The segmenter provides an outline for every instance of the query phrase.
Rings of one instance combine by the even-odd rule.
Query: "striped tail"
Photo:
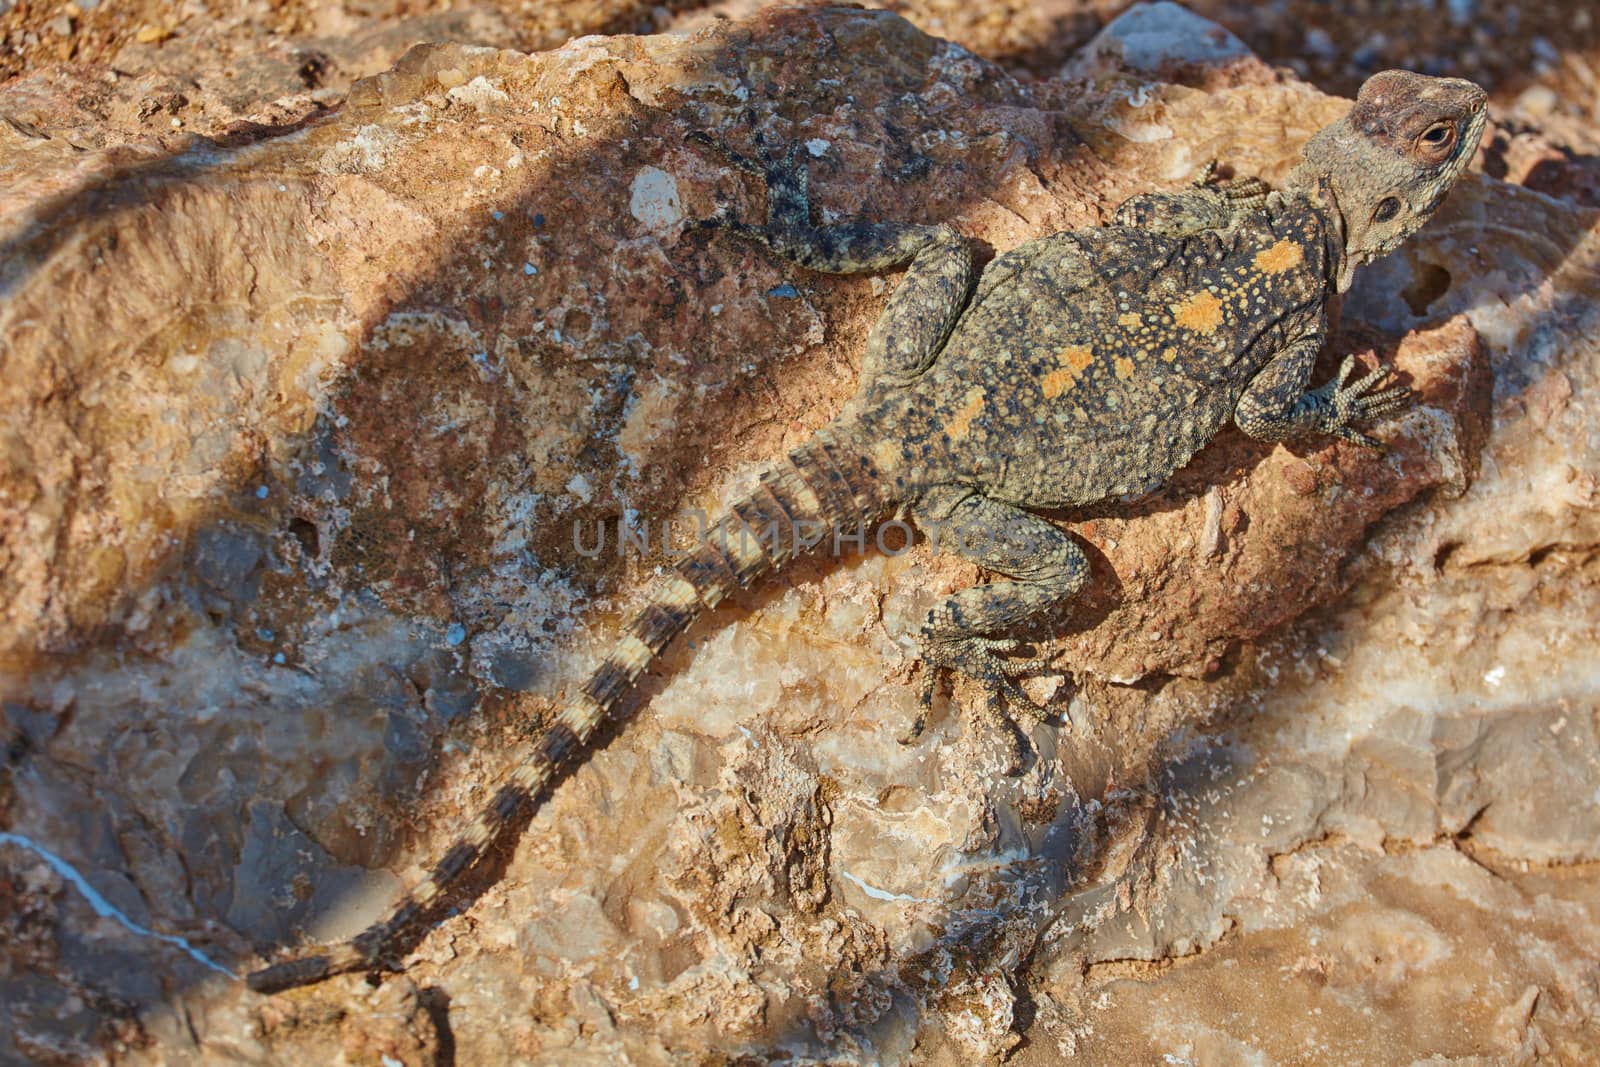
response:
[[[534,744],[528,757],[497,780],[492,798],[421,883],[387,917],[343,944],[266,967],[247,976],[248,987],[260,993],[273,993],[316,982],[340,973],[377,970],[419,940],[451,889],[530,813],[535,802],[577,761],[597,727],[614,713],[640,676],[701,612],[714,608],[737,588],[745,588],[842,529],[854,533],[882,517],[892,503],[888,482],[861,450],[838,446],[825,431],[762,475],[757,489],[733,506],[698,545],[650,588],[645,605],[629,621],[603,661]]]

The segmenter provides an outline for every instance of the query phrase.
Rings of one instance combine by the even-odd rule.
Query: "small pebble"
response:
[[[1545,85],[1533,85],[1519,94],[1513,107],[1529,119],[1541,119],[1549,116],[1555,111],[1559,103],[1558,96],[1553,89]]]
[[[1317,488],[1317,479],[1315,473],[1310,466],[1300,459],[1290,463],[1285,467],[1284,476],[1286,482],[1291,491],[1297,495],[1308,496],[1315,492]]]

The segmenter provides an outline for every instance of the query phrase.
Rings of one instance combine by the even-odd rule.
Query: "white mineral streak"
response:
[[[0,844],[9,844],[29,851],[45,862],[48,867],[77,891],[98,916],[111,919],[136,936],[153,939],[176,947],[198,963],[211,970],[233,979],[240,977],[236,973],[211,959],[182,937],[156,932],[136,922],[112,904],[100,893],[70,864],[48,849],[22,835],[9,832],[0,832]]]

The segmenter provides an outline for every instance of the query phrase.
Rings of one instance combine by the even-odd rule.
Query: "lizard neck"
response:
[[[1283,190],[1274,192],[1269,198],[1269,209],[1279,211],[1288,210],[1295,201],[1309,203],[1312,209],[1324,219],[1329,253],[1329,283],[1335,293],[1342,294],[1350,289],[1355,268],[1361,264],[1348,252],[1346,219],[1335,186],[1328,176],[1315,174],[1303,163],[1290,175]]]

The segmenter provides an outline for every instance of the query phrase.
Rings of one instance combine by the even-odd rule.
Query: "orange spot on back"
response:
[[[1271,247],[1260,252],[1254,257],[1254,267],[1262,273],[1271,275],[1283,273],[1300,264],[1303,258],[1303,252],[1299,245],[1287,240],[1280,240]]]
[[[981,411],[985,401],[985,393],[981,388],[975,387],[967,392],[962,408],[954,415],[947,425],[946,430],[949,437],[954,440],[962,439],[969,433],[972,422]]]
[[[1223,302],[1213,293],[1203,290],[1192,294],[1180,302],[1170,306],[1177,325],[1193,331],[1208,334],[1215,331],[1222,323]]]
[[[1048,399],[1054,399],[1071,388],[1075,383],[1076,379],[1072,372],[1064,368],[1051,372],[1043,377],[1040,382],[1042,393]]]
[[[1083,371],[1093,362],[1094,354],[1091,348],[1081,345],[1072,345],[1062,350],[1056,357],[1062,366],[1044,376],[1040,381],[1041,390],[1047,399],[1053,399],[1072,388]]]
[[[1130,358],[1119,356],[1114,360],[1115,373],[1119,379],[1127,380],[1132,377],[1134,370],[1134,363]]]
[[[881,472],[892,472],[900,466],[903,458],[899,439],[886,439],[878,444],[873,450],[873,459]]]
[[[1140,314],[1130,312],[1120,315],[1117,321],[1120,326],[1127,327],[1136,327],[1141,325],[1142,320]]]

